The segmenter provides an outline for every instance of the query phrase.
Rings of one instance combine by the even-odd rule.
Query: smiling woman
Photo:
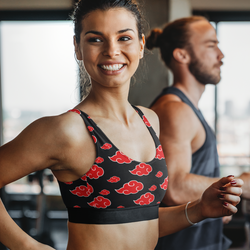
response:
[[[68,210],[69,220],[68,225],[69,237],[67,250],[94,250],[98,249],[107,250],[153,250],[159,237],[178,231],[208,217],[216,217],[235,213],[241,191],[242,181],[231,176],[221,179],[206,190],[200,199],[187,205],[159,209],[159,205],[165,194],[168,184],[167,170],[163,152],[158,138],[159,126],[156,114],[152,111],[145,108],[132,106],[128,101],[129,88],[131,79],[138,67],[140,60],[143,56],[145,42],[141,22],[141,16],[136,2],[132,0],[82,0],[76,6],[73,18],[75,25],[74,41],[76,57],[84,66],[89,75],[92,87],[87,97],[71,110],[60,115],[42,118],[32,123],[12,141],[0,147],[0,187],[18,179],[32,172],[47,168],[52,170],[59,184],[63,200]],[[1,203],[0,210],[0,241],[11,249],[51,249],[50,247],[39,243],[23,232],[11,219]]]
[[[128,69],[131,75],[126,79],[130,81],[130,77],[134,74],[138,66],[140,60],[143,56],[144,44],[145,42],[143,32],[142,17],[135,4],[127,5],[124,7],[122,6],[123,2],[118,0],[114,8],[110,8],[110,3],[106,2],[102,9],[93,10],[96,15],[87,15],[84,18],[84,25],[81,24],[82,16],[79,15],[80,11],[80,8],[76,9],[75,14],[75,45],[77,58],[80,62],[82,60],[87,72],[91,75],[92,72],[89,63],[94,60],[97,66],[95,69],[101,70],[103,75],[117,75]],[[101,54],[110,56],[109,60],[108,58],[99,58]],[[114,23],[113,20],[117,20],[119,19],[121,23]],[[85,89],[84,85],[86,81],[82,81],[82,88]],[[108,14],[103,10],[108,9]],[[134,56],[139,57],[134,61]],[[93,79],[91,79],[92,85],[94,84]],[[85,97],[88,93],[84,93]],[[138,55],[138,48],[140,52]],[[85,50],[81,50],[82,47]],[[98,62],[96,61],[102,59]],[[131,62],[136,62],[132,64]]]
[[[92,12],[92,14],[84,18],[84,23],[80,37],[80,41],[78,44],[75,37],[75,44],[77,59],[79,60],[83,60],[86,70],[90,75],[93,88],[96,88],[98,84],[105,84],[110,87],[118,87],[121,83],[127,88],[129,87],[130,79],[138,67],[139,61],[143,56],[144,42],[144,36],[140,39],[138,34],[136,21],[133,15],[125,9],[119,7],[105,11],[101,10],[96,10]],[[120,20],[114,23],[113,20]]]

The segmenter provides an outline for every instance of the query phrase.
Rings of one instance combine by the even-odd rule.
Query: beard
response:
[[[191,74],[195,77],[197,81],[204,85],[210,84],[215,85],[216,85],[220,82],[221,78],[220,73],[214,74],[216,73],[211,73],[211,68],[209,71],[208,67],[197,58],[193,50],[191,48],[189,52],[190,53],[191,59],[191,61],[189,65],[189,70]],[[220,62],[213,67],[217,67],[222,65],[224,63]]]

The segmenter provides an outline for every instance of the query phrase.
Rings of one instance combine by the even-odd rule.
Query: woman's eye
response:
[[[131,38],[126,36],[119,38],[119,41],[126,41],[131,40]]]
[[[101,42],[103,41],[99,38],[91,38],[87,41],[95,43],[96,42]]]

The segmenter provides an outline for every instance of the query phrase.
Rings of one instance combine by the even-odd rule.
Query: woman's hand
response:
[[[223,224],[228,224],[232,219],[232,215],[230,216],[224,216],[222,219]]]
[[[32,249],[37,250],[56,250],[56,249],[49,246],[36,241],[34,247],[33,245]]]
[[[240,202],[240,197],[242,193],[242,189],[243,181],[240,179],[235,179],[234,176],[230,176],[222,178],[217,182],[213,183],[210,187],[205,190],[200,200],[201,212],[205,219],[209,217],[212,218],[225,216],[229,216],[236,213],[237,211],[236,205]]]
[[[47,245],[40,245],[42,246],[38,249],[41,250],[56,250],[56,249],[51,247]]]

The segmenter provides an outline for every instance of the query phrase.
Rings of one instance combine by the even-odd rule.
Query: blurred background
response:
[[[78,74],[78,66],[75,60],[73,44],[73,26],[69,16],[74,4],[74,0],[0,0],[0,139],[1,145],[11,140],[33,121],[43,116],[55,115],[67,111],[76,105],[80,99],[80,92]],[[146,35],[150,28],[163,27],[166,22],[193,14],[206,16],[216,29],[219,41],[219,46],[225,56],[222,68],[222,79],[218,86],[207,86],[200,103],[200,108],[208,122],[214,130],[217,137],[222,176],[230,174],[239,175],[242,171],[250,171],[250,79],[249,75],[250,41],[250,0],[145,0],[141,3],[147,23]],[[67,239],[67,214],[61,199],[57,183],[49,170],[35,173],[7,186],[1,190],[1,196],[7,209],[12,217],[27,233],[40,240],[53,246],[58,250],[66,249]],[[158,49],[156,49],[151,52],[147,52],[133,81],[129,97],[131,104],[148,106],[163,88],[172,84],[172,75],[166,68],[160,58]],[[250,207],[245,199],[239,206],[240,211],[224,229],[226,234],[233,240],[232,249],[250,249],[249,232],[249,213]],[[0,249],[6,249],[3,245]]]

